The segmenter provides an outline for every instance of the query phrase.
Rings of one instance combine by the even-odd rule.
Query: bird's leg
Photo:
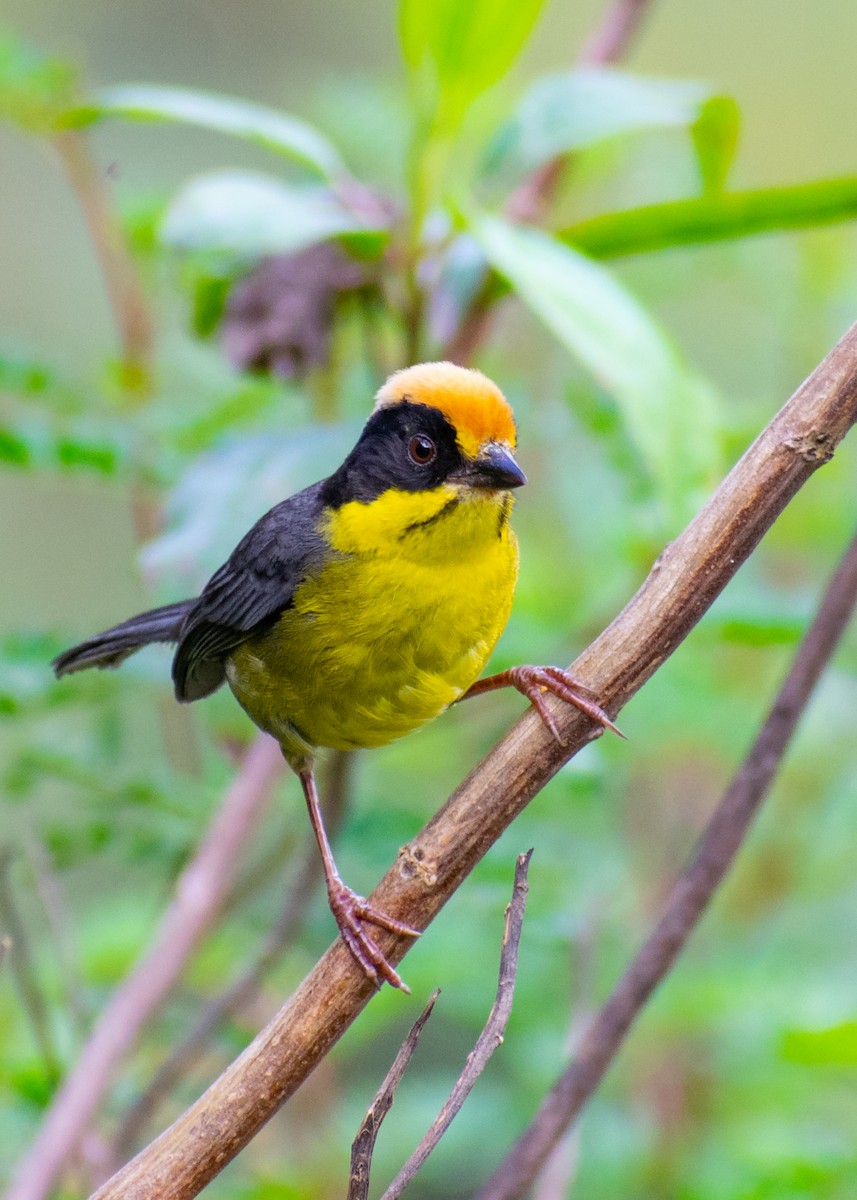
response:
[[[567,672],[557,667],[524,665],[513,668],[477,681],[462,695],[461,700],[504,687],[513,687],[524,695],[534,707],[545,725],[561,744],[562,740],[552,714],[544,700],[544,693],[549,692],[576,707],[594,721],[624,738],[622,733],[595,700],[592,693]]]
[[[344,942],[367,976],[378,986],[384,980],[408,994],[410,990],[363,927],[365,921],[402,936],[420,937],[420,931],[387,915],[370,905],[343,882],[337,870],[323,821],[312,766],[298,771],[304,793],[311,823],[321,854],[330,907]]]

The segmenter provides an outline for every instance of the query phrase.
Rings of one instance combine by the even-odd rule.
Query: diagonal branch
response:
[[[577,1056],[547,1094],[534,1119],[478,1194],[478,1200],[517,1200],[526,1194],[547,1158],[592,1095],[652,993],[673,966],[735,858],[781,764],[788,745],[815,686],[848,623],[857,602],[857,539],[855,535],[828,587],[815,618],[800,645],[789,672],[754,743],[702,835],[692,863],[674,887],[659,922],[590,1025]]]
[[[624,58],[651,4],[651,0],[615,0],[604,15],[601,23],[579,53],[579,62],[586,65],[605,66],[616,64]]]
[[[708,609],[802,485],[826,461],[857,418],[857,325],[851,328],[750,447],[696,518],[664,551],[636,595],[614,621],[573,664],[574,674],[596,693],[612,717],[664,663]],[[374,988],[337,940],[273,1020],[195,1104],[97,1193],[99,1200],[138,1200],[156,1195],[162,1200],[177,1200],[195,1195],[232,1159],[301,1084],[372,998]],[[565,743],[560,746],[529,712],[473,771],[422,832],[403,850],[372,896],[372,903],[401,920],[424,929],[508,825],[567,760],[597,734],[582,715],[557,703],[552,706]],[[379,931],[380,946],[393,963],[401,960],[411,943]],[[23,1200],[28,1194],[18,1189],[9,1200]]]

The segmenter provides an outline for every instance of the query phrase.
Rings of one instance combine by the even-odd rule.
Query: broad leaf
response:
[[[402,0],[400,12],[400,31],[404,57],[413,73],[420,76],[427,70],[437,90],[437,106],[446,124],[456,123],[471,101],[498,81],[509,70],[530,34],[540,14],[544,0],[451,0]]]
[[[706,186],[720,186],[733,157],[737,138],[738,109],[729,97],[713,95],[710,88],[698,83],[636,77],[620,71],[600,68],[582,68],[566,73],[543,78],[528,91],[511,119],[502,127],[489,150],[486,169],[508,180],[519,178],[555,157],[589,147],[607,139],[653,129],[677,128],[691,131],[699,156],[701,173]]]
[[[168,206],[160,227],[160,240],[174,248],[245,261],[276,253],[291,253],[317,242],[352,233],[362,239],[374,234],[380,243],[384,231],[368,229],[323,186],[297,186],[251,171],[227,171],[200,176],[184,186]]]
[[[185,123],[236,136],[261,145],[287,157],[331,180],[345,174],[344,165],[336,148],[313,126],[289,114],[233,97],[185,89],[140,85],[124,85],[103,90],[93,104],[68,112],[68,124],[83,124],[108,117],[119,116],[134,120]]]
[[[515,226],[499,218],[485,215],[473,219],[471,228],[494,268],[507,279],[518,296],[548,327],[617,402],[629,435],[639,452],[665,506],[673,517],[685,514],[698,497],[693,494],[710,482],[718,468],[719,450],[711,395],[707,386],[690,372],[671,343],[634,297],[602,267],[537,230]]]

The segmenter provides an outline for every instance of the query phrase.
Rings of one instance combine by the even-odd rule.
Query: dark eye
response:
[[[408,445],[408,454],[412,462],[417,465],[426,465],[432,462],[437,456],[437,450],[434,441],[426,435],[417,435],[412,437]]]

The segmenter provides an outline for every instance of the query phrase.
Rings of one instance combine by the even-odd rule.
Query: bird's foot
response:
[[[554,666],[537,666],[526,665],[513,668],[504,673],[509,685],[514,687],[530,701],[545,725],[561,745],[562,739],[553,716],[544,699],[545,692],[549,692],[564,701],[573,705],[596,722],[624,739],[625,737],[596,701],[592,692],[566,671]]]
[[[375,908],[341,881],[329,885],[329,904],[343,940],[358,964],[378,988],[383,980],[410,995],[410,990],[364,927],[365,923],[370,923],[398,935],[415,938],[420,936],[420,931],[387,915],[382,911]]]

